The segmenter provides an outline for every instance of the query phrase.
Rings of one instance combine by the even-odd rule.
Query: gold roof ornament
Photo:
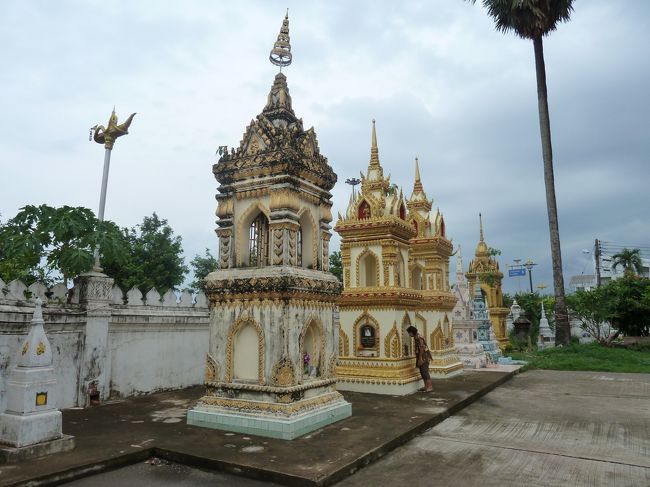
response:
[[[100,125],[96,125],[90,129],[92,134],[94,130],[94,135],[93,137],[96,142],[104,145],[106,149],[112,150],[116,139],[124,135],[128,134],[128,129],[136,113],[131,114],[124,123],[118,125],[117,123],[118,119],[115,112],[115,108],[114,107],[107,126]]]
[[[480,240],[477,246],[475,254],[477,258],[489,258],[490,254],[489,249],[487,245],[484,240],[483,228],[482,219],[482,215],[483,214],[479,213],[480,227]]]
[[[281,29],[273,48],[270,53],[269,58],[271,63],[280,67],[280,71],[284,67],[288,66],[292,63],[292,58],[289,33],[289,28],[288,9],[283,21]]]
[[[371,148],[371,152],[370,165],[379,165],[378,148],[377,144],[377,140],[375,124],[375,119],[372,119],[372,131]]]

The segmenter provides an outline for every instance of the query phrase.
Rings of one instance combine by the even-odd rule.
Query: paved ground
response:
[[[330,485],[420,434],[473,402],[511,377],[512,372],[490,370],[485,372],[466,372],[450,379],[435,381],[435,393],[418,393],[404,397],[383,396],[345,392],[346,399],[352,403],[353,416],[293,441],[249,436],[185,425],[186,410],[203,394],[203,387],[150,395],[81,410],[66,410],[63,415],[64,433],[76,436],[76,448],[72,451],[11,465],[0,465],[0,486],[49,485],[134,464],[141,464],[153,455],[175,462],[295,486],[315,486]],[[148,472],[163,477],[160,473],[166,471],[173,477],[173,468],[159,467],[144,468],[142,464],[136,473]],[[117,480],[113,485],[141,484],[140,477],[133,481]]]
[[[84,411],[66,412],[66,425],[80,433],[81,446],[97,453],[86,433],[103,417],[106,424],[96,430],[98,444],[104,444],[104,457],[109,458],[118,447],[120,453],[136,452],[126,461],[135,465],[68,483],[72,487],[125,485],[152,486],[194,486],[273,487],[272,478],[290,485],[325,485],[358,469],[353,475],[343,479],[336,487],[361,487],[386,485],[487,487],[494,486],[565,486],[650,487],[650,374],[622,374],[587,372],[529,371],[518,376],[441,422],[435,423],[456,400],[499,376],[496,372],[470,373],[450,381],[434,395],[417,394],[406,398],[349,394],[357,419],[351,418],[296,441],[286,442],[198,429],[183,424],[184,406],[193,396],[186,391],[156,395]],[[73,453],[35,461],[20,467],[0,466],[0,485],[13,485],[20,471],[35,477],[54,467],[61,468]],[[191,460],[193,465],[256,475],[267,482],[170,463],[153,465],[144,461],[156,449],[145,449],[151,443],[181,452],[179,460]],[[78,446],[75,457],[89,459]],[[204,452],[201,462],[190,453]],[[402,446],[391,445],[417,435]],[[129,435],[120,426],[125,420]],[[101,469],[101,462],[90,468]],[[434,428],[425,431],[433,420]]]
[[[440,424],[337,485],[343,487],[386,485],[406,485],[410,487],[461,486],[569,486],[650,487],[650,374],[621,374],[589,372],[530,371],[520,375]]]

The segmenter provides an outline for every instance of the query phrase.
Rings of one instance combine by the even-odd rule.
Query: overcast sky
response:
[[[218,145],[237,146],[248,122],[262,110],[277,68],[267,60],[288,5],[293,64],[285,70],[296,114],[316,130],[322,152],[340,178],[334,190],[334,215],[345,207],[351,190],[343,181],[366,169],[369,158],[371,119],[376,118],[380,159],[385,171],[411,195],[415,156],[419,157],[425,191],[445,216],[448,236],[463,247],[465,268],[478,242],[478,213],[483,212],[486,242],[499,250],[502,270],[516,258],[531,258],[539,264],[533,272],[534,284],[544,283],[553,287],[537,110],[537,101],[532,42],[496,32],[483,8],[460,0],[416,1],[256,1],[129,2],[4,0],[0,20],[0,214],[4,222],[26,204],[85,206],[97,211],[104,149],[88,139],[89,126],[106,123],[114,104],[121,122],[132,112],[137,112],[128,136],[118,139],[111,161],[106,216],[121,226],[133,226],[155,211],[182,236],[187,260],[207,248],[217,253],[214,219],[216,183],[211,171]],[[590,256],[580,250],[593,250],[594,238],[636,246],[650,244],[649,210],[650,4],[647,0],[576,0],[572,19],[545,40],[557,197],[566,284],[570,275],[591,272]],[[506,292],[518,290],[517,278],[504,278]]]

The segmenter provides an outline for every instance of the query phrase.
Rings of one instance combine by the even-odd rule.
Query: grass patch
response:
[[[650,350],[646,348],[627,349],[623,348],[608,348],[596,343],[590,344],[572,344],[568,346],[549,349],[543,351],[521,352],[512,351],[508,355],[515,359],[528,361],[528,368],[548,369],[557,370],[593,371],[638,373],[650,373]]]

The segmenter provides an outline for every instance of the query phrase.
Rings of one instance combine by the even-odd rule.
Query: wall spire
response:
[[[280,72],[282,68],[291,65],[292,58],[289,33],[289,29],[288,8],[276,41],[273,48],[270,53],[269,58],[271,63],[280,67]]]
[[[482,215],[483,214],[479,213],[480,227],[480,242],[484,242],[483,226],[482,221]]]

